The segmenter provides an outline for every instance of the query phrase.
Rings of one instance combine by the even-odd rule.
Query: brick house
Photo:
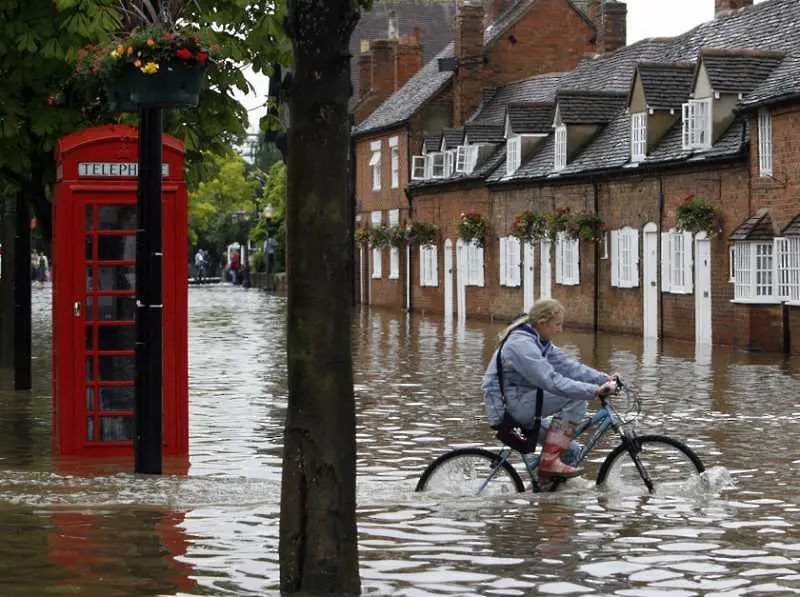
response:
[[[453,169],[459,134],[441,136],[442,131],[463,129],[465,122],[487,98],[483,91],[534,75],[571,69],[585,56],[600,49],[613,49],[625,44],[625,4],[605,1],[605,19],[598,11],[600,1],[546,0],[486,0],[486,6],[479,0],[468,0],[460,3],[455,21],[453,41],[408,80],[398,79],[398,72],[410,73],[413,69],[392,68],[392,56],[412,53],[402,48],[417,46],[418,38],[411,36],[394,40],[373,40],[361,55],[359,65],[370,65],[373,88],[398,89],[355,127],[353,136],[357,225],[368,227],[406,225],[409,220],[409,201],[406,190],[412,178],[412,155],[419,153],[427,135],[435,134],[438,140],[425,151],[431,155],[427,166],[439,176],[446,168]],[[409,248],[358,247],[356,256],[357,300],[363,303],[400,309],[411,305],[411,265],[413,258]],[[476,127],[472,132],[473,144],[484,131]],[[593,19],[605,23],[600,33]],[[357,118],[361,118],[365,110],[357,111]]]
[[[800,56],[793,55],[800,28],[800,4],[793,0],[769,0],[754,7],[748,0],[716,0],[717,18],[674,38],[645,40],[581,62],[554,80],[535,78],[494,89],[464,127],[464,143],[455,150],[457,167],[442,178],[421,170],[408,186],[415,218],[437,224],[441,240],[434,246],[419,248],[420,258],[411,262],[411,309],[506,320],[542,297],[553,296],[566,302],[569,327],[732,345],[757,350],[780,351],[789,334],[782,304],[800,299],[800,203],[796,181],[800,168],[793,139],[800,125]],[[511,234],[515,217],[525,210],[551,215],[568,207],[572,213],[598,217],[607,228],[595,243],[560,234],[523,244]],[[697,233],[677,229],[678,207],[696,200],[721,214],[721,228]],[[457,239],[456,220],[465,210],[481,213],[489,225],[482,247]],[[470,126],[502,129],[502,137],[477,150],[469,135]],[[411,162],[426,160],[430,139],[424,148],[419,144]],[[548,80],[549,92],[534,96]]]

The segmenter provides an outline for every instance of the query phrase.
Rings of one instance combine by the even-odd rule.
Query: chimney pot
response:
[[[390,11],[388,19],[388,33],[387,37],[391,40],[398,39],[399,35],[399,31],[398,20],[395,11]]]

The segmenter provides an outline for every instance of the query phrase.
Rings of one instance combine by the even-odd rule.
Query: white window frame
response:
[[[555,171],[563,170],[566,166],[567,162],[567,129],[566,125],[562,124],[555,128],[554,168]]]
[[[451,177],[455,171],[455,168],[457,156],[457,150],[448,150],[444,152],[444,177],[447,178]]]
[[[467,174],[471,174],[474,170],[477,164],[478,159],[479,155],[479,145],[466,145],[465,148],[465,161],[463,173]]]
[[[565,233],[561,232],[557,235],[555,251],[556,256],[555,263],[556,271],[555,280],[557,284],[568,286],[576,286],[580,284],[579,239],[575,239],[568,237]]]
[[[509,176],[515,173],[519,168],[521,164],[521,136],[517,135],[507,139],[506,144],[506,175]]]
[[[400,275],[400,247],[390,246],[390,256],[389,279],[399,279]],[[388,211],[389,227],[399,226],[400,221],[400,209],[392,209]]]
[[[455,173],[462,173],[466,171],[466,164],[467,152],[468,146],[464,145],[459,145],[456,151],[455,168]]]
[[[796,237],[785,238],[781,237],[770,240],[734,242],[731,248],[732,270],[732,282],[734,286],[734,303],[775,304],[784,301],[800,301],[800,238]]]
[[[661,280],[663,293],[682,294],[693,294],[693,234],[689,232],[681,232],[674,229],[661,234]]]
[[[640,112],[631,114],[631,161],[637,163],[645,160],[647,155],[647,134],[648,116],[647,112]]]
[[[758,146],[759,168],[760,176],[765,177],[771,177],[773,174],[773,124],[772,113],[767,108],[761,108],[758,113]]]
[[[438,287],[438,251],[436,245],[420,245],[419,250],[420,276],[420,287]]]
[[[601,254],[600,259],[603,260],[609,260],[609,231],[605,231],[602,238],[601,250]]]
[[[512,287],[520,287],[521,283],[521,242],[517,237],[511,236],[499,238],[499,281],[501,286]]]
[[[399,188],[400,184],[399,136],[395,136],[389,138],[388,142],[390,149],[391,185],[393,189]]]
[[[611,286],[621,288],[633,288],[639,286],[639,230],[629,227],[625,227],[619,230],[611,231]]]
[[[381,141],[379,140],[370,143],[371,153],[369,164],[372,170],[372,190],[377,191],[381,190],[381,182],[382,172],[381,163],[382,159],[381,152]]]
[[[412,157],[412,180],[423,180],[426,178],[427,164],[426,155],[416,155]]]
[[[382,276],[382,249],[373,246],[372,251],[372,279],[380,279]],[[382,223],[382,214],[381,210],[371,211],[371,223],[373,227],[379,227]]]
[[[484,248],[480,246],[474,241],[464,245],[463,249],[465,257],[465,267],[466,271],[465,282],[465,286],[471,286],[482,287],[485,285],[484,270]]]
[[[683,110],[682,131],[682,144],[684,150],[695,149],[702,150],[711,148],[713,115],[713,98],[703,98],[705,99],[690,100],[682,106]]]

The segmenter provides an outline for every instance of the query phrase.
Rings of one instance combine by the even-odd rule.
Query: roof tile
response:
[[[652,109],[678,109],[689,99],[694,75],[695,65],[688,63],[639,63],[638,72],[642,85],[647,106]]]

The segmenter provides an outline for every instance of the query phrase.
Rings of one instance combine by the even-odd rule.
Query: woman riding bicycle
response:
[[[582,471],[562,462],[561,455],[570,447],[577,423],[586,417],[586,402],[613,392],[616,386],[611,376],[580,363],[552,344],[551,337],[563,329],[564,306],[555,299],[542,299],[534,305],[528,314],[515,320],[502,334],[498,348],[491,358],[482,383],[486,411],[490,424],[495,428],[518,426],[524,430],[538,430],[541,418],[553,415],[545,436],[539,468],[540,475],[568,477],[579,475]],[[542,401],[537,410],[537,399]],[[498,362],[501,366],[498,376]]]

